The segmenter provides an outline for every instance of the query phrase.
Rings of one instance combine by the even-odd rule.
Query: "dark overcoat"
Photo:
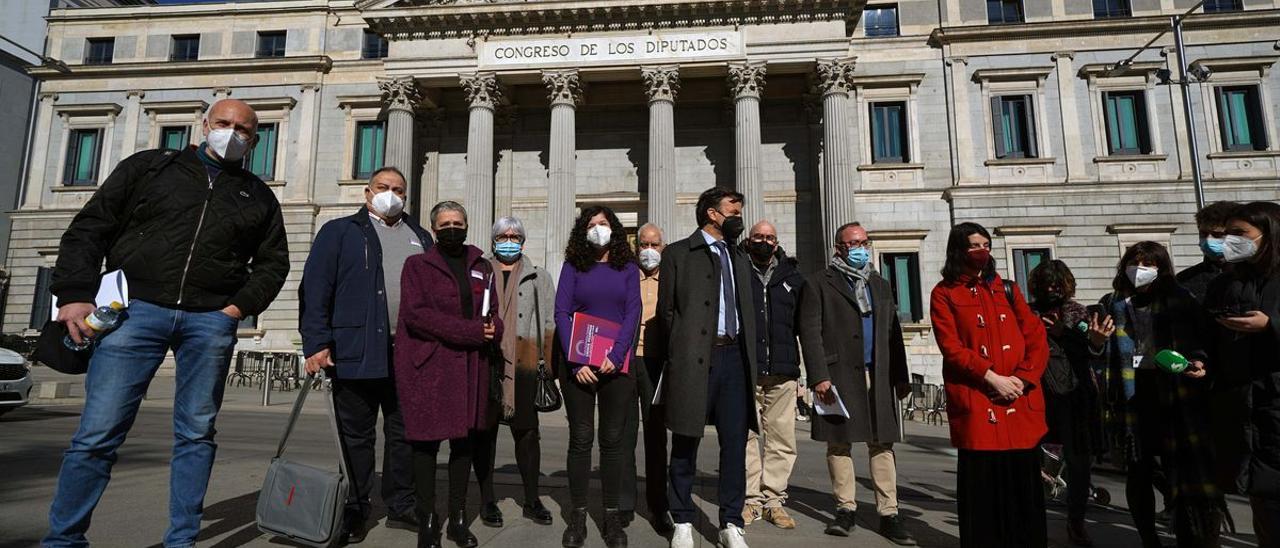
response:
[[[720,259],[706,242],[701,230],[695,230],[690,237],[670,244],[664,249],[660,269],[657,315],[661,328],[650,341],[661,342],[651,347],[646,343],[646,359],[657,359],[666,364],[662,388],[666,408],[668,428],[675,434],[701,438],[707,422],[708,379],[719,318]],[[728,249],[733,261],[738,315],[740,326],[739,339],[746,341],[756,341],[756,328],[751,283],[752,272],[749,258],[735,245],[729,245]],[[742,344],[747,376],[742,400],[751,430],[758,430],[754,409],[754,389],[756,381],[756,349],[754,344]]]
[[[890,284],[874,271],[867,281],[872,297],[874,334],[863,333],[862,316],[857,307],[852,287],[844,275],[829,267],[809,276],[801,291],[799,310],[799,333],[804,361],[807,371],[806,379],[810,387],[829,379],[847,408],[851,418],[814,415],[811,436],[814,440],[841,443],[874,442],[889,443],[902,441],[901,419],[895,385],[909,383],[909,375],[901,327]],[[874,336],[872,387],[867,386],[864,358],[864,337]]]
[[[473,313],[470,319],[463,317],[457,283],[438,246],[406,260],[402,275],[401,303],[395,340],[394,367],[396,389],[405,425],[406,438],[412,441],[433,441],[466,437],[471,430],[483,430],[489,426],[491,407],[489,390],[491,346],[502,339],[503,325],[499,316],[497,298],[491,296],[489,310],[496,327],[495,341],[485,341],[483,333],[483,294],[492,275],[491,267],[478,248],[468,246],[466,252],[467,271],[471,282]]]

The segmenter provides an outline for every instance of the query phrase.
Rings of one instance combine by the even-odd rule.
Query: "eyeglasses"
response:
[[[776,236],[770,235],[754,235],[750,237],[750,241],[761,242],[765,242],[771,244],[776,244],[778,241]]]
[[[868,248],[872,245],[870,240],[852,240],[854,241],[841,242],[840,246],[841,245],[847,249],[862,248]]]
[[[503,234],[494,238],[494,242],[497,243],[508,242],[523,243],[524,238],[518,235],[513,235]]]
[[[662,244],[659,242],[638,242],[637,245],[638,249],[655,249],[661,247]]]

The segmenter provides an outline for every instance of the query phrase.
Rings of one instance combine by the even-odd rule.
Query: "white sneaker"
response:
[[[719,532],[719,541],[717,546],[720,548],[748,548],[745,538],[745,534],[743,530],[735,525],[729,524]]]
[[[676,523],[670,543],[670,548],[695,548],[693,537],[693,525],[690,523]]]

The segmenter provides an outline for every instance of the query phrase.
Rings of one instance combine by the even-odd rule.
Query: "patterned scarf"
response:
[[[869,263],[859,270],[854,268],[842,257],[834,256],[829,264],[838,272],[842,273],[850,281],[853,288],[854,297],[860,313],[864,315],[872,313],[872,305],[866,287],[867,280],[873,271]]]

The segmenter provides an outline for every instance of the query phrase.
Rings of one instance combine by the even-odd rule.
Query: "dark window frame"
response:
[[[1130,0],[1093,0],[1094,14],[1095,19],[1120,18],[1132,17],[1132,9]]]
[[[1106,145],[1110,155],[1141,155],[1150,154],[1153,150],[1150,136],[1151,132],[1147,113],[1146,90],[1119,90],[1102,92],[1104,127],[1106,135]],[[1133,122],[1136,133],[1134,147],[1116,146],[1115,140],[1124,138],[1115,134],[1120,125],[1119,113],[1114,113],[1111,98],[1129,97],[1133,99],[1135,118]],[[1113,113],[1115,117],[1113,124]]]
[[[1218,110],[1217,118],[1222,150],[1228,152],[1263,151],[1269,150],[1269,142],[1267,132],[1267,125],[1261,98],[1260,86],[1256,84],[1232,85],[1219,86],[1214,89],[1214,95]],[[1231,103],[1228,95],[1244,94],[1244,120],[1250,141],[1249,143],[1234,143],[1237,118],[1233,116],[1234,110],[1230,107]]]
[[[173,148],[180,151],[190,144],[191,134],[191,127],[188,125],[179,125],[177,126],[164,126],[160,128],[159,141],[156,145],[160,148]],[[169,135],[176,131],[180,131],[183,136],[182,142],[182,146],[178,147],[169,147]]]
[[[257,42],[255,52],[255,58],[276,58],[285,57],[287,52],[287,30],[279,30],[277,31],[259,31],[257,34]]]
[[[880,254],[881,271],[888,282],[893,294],[895,305],[895,310],[901,323],[908,324],[922,323],[924,317],[923,310],[923,301],[921,289],[920,261],[918,252],[885,252]],[[909,290],[907,312],[902,310],[901,280],[899,275],[897,259],[906,259],[907,263],[906,282]]]
[[[102,138],[104,133],[102,128],[86,128],[82,129],[72,129],[69,133],[64,167],[63,182],[64,186],[97,186],[99,177],[99,165],[101,160],[103,145]],[[91,160],[90,169],[90,176],[86,178],[79,178],[75,176],[79,166],[80,156],[77,152],[81,148],[82,139],[88,135],[93,135],[94,141],[94,153]]]
[[[1012,94],[991,97],[991,120],[996,159],[1022,159],[1039,157],[1037,133],[1038,129],[1035,112],[1036,105],[1035,96],[1030,94]],[[1007,128],[1004,122],[1007,111],[1014,110],[1014,104],[1022,104],[1021,111],[1012,113]],[[1006,139],[1010,132],[1016,132],[1013,137]]]
[[[29,328],[35,330],[42,330],[45,325],[52,318],[52,295],[50,289],[53,267],[41,266],[37,268],[35,289],[29,323]]]
[[[382,59],[388,57],[389,53],[389,43],[386,38],[365,28],[362,40],[361,59]]]
[[[864,36],[870,38],[896,37],[901,36],[901,28],[898,8],[898,4],[867,5],[863,10],[864,24]],[[892,26],[886,25],[881,22],[873,26],[870,12],[874,11],[879,12],[883,10],[892,12],[893,18]]]
[[[869,103],[871,143],[872,148],[871,155],[873,164],[882,163],[907,163],[911,161],[909,112],[907,101],[881,101]],[[887,141],[885,147],[881,146],[881,134],[890,122],[886,120],[881,120],[882,116],[886,116],[894,109],[898,110],[898,139],[899,154],[895,156],[882,149],[887,147]]]
[[[199,60],[199,52],[201,37],[199,34],[183,34],[181,35],[172,35],[169,59],[171,62],[194,61]]]
[[[101,37],[99,38],[89,38],[86,40],[83,64],[88,65],[108,65],[113,63],[115,41],[114,37]]]
[[[1243,0],[1206,0],[1203,6],[1204,13],[1212,13],[1233,12],[1244,11]]]
[[[1019,24],[1025,22],[1025,15],[1022,0],[987,0],[987,5],[988,23],[992,25],[1009,24]]]
[[[1027,282],[1030,272],[1040,265],[1052,260],[1054,251],[1052,247],[1015,247],[1011,250],[1013,266],[1013,276],[1024,296],[1029,296]],[[1027,259],[1031,256],[1041,256],[1040,261],[1034,266],[1028,266]]]

